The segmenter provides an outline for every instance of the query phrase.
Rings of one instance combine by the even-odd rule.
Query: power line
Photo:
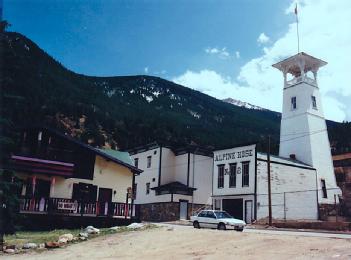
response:
[[[282,140],[279,142],[281,143],[285,142],[290,141],[301,138],[308,136],[314,135],[315,134],[320,133],[324,131],[327,131],[327,129],[322,130],[318,131],[312,133],[296,137],[290,139]]]
[[[327,129],[322,129],[318,130],[310,131],[303,132],[293,133],[282,135],[280,135],[280,137],[285,136],[299,135],[301,134],[316,133],[314,132],[325,131],[323,130],[327,131]]]

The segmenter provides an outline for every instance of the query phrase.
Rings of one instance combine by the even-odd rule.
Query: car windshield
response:
[[[224,211],[218,211],[220,212],[215,212],[216,215],[218,219],[229,218],[233,218],[231,215]]]

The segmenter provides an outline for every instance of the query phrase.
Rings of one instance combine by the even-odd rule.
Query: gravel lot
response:
[[[141,231],[133,231],[125,233],[109,235],[100,237],[81,243],[70,245],[64,248],[38,253],[33,252],[22,255],[5,256],[6,259],[20,259],[24,257],[26,259],[56,259],[60,260],[67,259],[167,259],[312,259],[351,259],[351,239],[341,239],[318,237],[308,237],[297,235],[271,234],[264,234],[247,232],[225,231],[221,231],[206,229],[196,230],[190,227],[179,227],[170,228],[164,227]]]

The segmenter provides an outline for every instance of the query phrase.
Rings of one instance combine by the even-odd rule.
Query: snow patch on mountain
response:
[[[261,107],[245,102],[231,98],[227,98],[222,100],[222,101],[236,106],[243,107],[249,109],[259,110],[263,111],[267,111],[267,109]]]

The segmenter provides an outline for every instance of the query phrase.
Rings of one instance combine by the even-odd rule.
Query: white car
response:
[[[220,230],[224,230],[232,228],[235,230],[239,231],[243,231],[243,230],[246,225],[244,221],[237,219],[234,218],[229,214],[225,211],[215,210],[202,210],[195,216],[191,216],[191,221],[193,224],[194,228],[200,228],[205,227],[212,228],[216,228]]]

